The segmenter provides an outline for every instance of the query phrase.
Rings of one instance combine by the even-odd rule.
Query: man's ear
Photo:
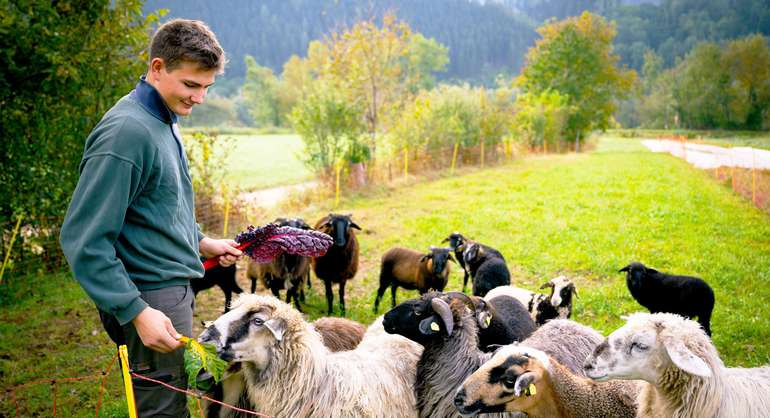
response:
[[[265,326],[270,330],[274,337],[277,341],[281,341],[286,329],[286,320],[279,318],[274,318],[276,319],[271,319],[265,322]]]
[[[664,345],[669,356],[674,364],[685,372],[702,377],[707,377],[711,376],[711,370],[705,361],[693,353],[680,341],[666,341]]]

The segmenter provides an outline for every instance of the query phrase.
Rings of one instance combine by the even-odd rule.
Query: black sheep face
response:
[[[386,313],[383,319],[383,326],[386,332],[403,336],[422,345],[424,345],[437,336],[446,336],[446,329],[444,324],[439,316],[433,309],[431,305],[431,300],[441,295],[436,292],[432,292],[424,295],[418,299],[411,299],[401,303]]]
[[[448,261],[455,262],[450,253],[451,249],[445,248],[430,247],[431,253],[425,256],[432,261],[432,267],[431,272],[436,276],[440,276],[446,267]]]
[[[343,215],[330,213],[327,217],[325,222],[319,229],[331,236],[334,240],[334,246],[340,247],[344,247],[347,243],[350,228],[361,230],[361,228],[351,219],[352,214]]]
[[[479,255],[480,251],[480,247],[477,243],[473,243],[465,247],[463,254],[464,262],[467,264],[472,263]]]
[[[643,278],[647,275],[648,271],[647,267],[641,263],[634,262],[619,270],[619,272],[626,272],[627,274],[626,278],[629,288],[634,287],[634,288],[638,287],[642,284]]]
[[[454,232],[448,236],[450,237],[445,238],[442,242],[448,242],[449,246],[452,250],[456,250],[463,251],[466,239],[458,232]]]

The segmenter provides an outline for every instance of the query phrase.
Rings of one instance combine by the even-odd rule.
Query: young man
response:
[[[75,277],[97,306],[105,328],[116,343],[128,345],[130,365],[133,371],[178,387],[185,387],[186,383],[180,334],[191,336],[194,297],[188,281],[204,275],[199,253],[206,257],[221,255],[220,265],[232,265],[241,254],[232,240],[216,240],[203,236],[194,220],[194,200],[188,165],[177,124],[177,117],[190,114],[193,106],[202,103],[207,90],[224,67],[225,55],[214,34],[201,21],[173,20],[161,25],[151,41],[149,69],[129,94],[121,99],[107,112],[88,137],[80,167],[80,177],[61,230],[61,245]],[[187,417],[186,397],[156,384],[134,378],[134,389],[139,416]]]

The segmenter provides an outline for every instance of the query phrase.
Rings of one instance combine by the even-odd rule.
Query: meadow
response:
[[[229,150],[229,157],[228,161],[229,171],[228,181],[230,185],[246,191],[293,184],[311,180],[314,176],[299,159],[298,155],[302,152],[303,146],[300,136],[291,134],[281,135],[220,134],[232,138],[233,149]]]
[[[455,230],[500,250],[507,259],[514,285],[534,289],[555,275],[566,274],[576,282],[578,293],[573,318],[606,334],[623,324],[623,314],[645,310],[631,298],[619,269],[632,261],[641,261],[662,271],[701,276],[715,289],[716,303],[712,320],[713,340],[728,366],[755,366],[770,363],[770,218],[707,174],[669,155],[649,153],[636,139],[603,137],[593,152],[577,154],[533,155],[500,166],[441,175],[438,179],[385,187],[343,199],[335,210],[327,200],[292,210],[276,209],[254,223],[267,222],[277,215],[302,216],[311,224],[331,210],[351,214],[360,227],[361,261],[358,274],[346,287],[347,317],[367,324],[376,317],[372,308],[378,282],[379,258],[389,247],[398,246],[427,250]],[[0,404],[0,416],[13,415],[6,388],[33,380],[98,373],[115,352],[98,323],[93,306],[70,276],[62,274],[3,284],[0,325],[0,393],[6,393]],[[60,390],[59,409],[74,411],[71,416],[92,416],[98,392],[98,383],[69,384]],[[222,311],[222,294],[217,288],[201,293],[196,303],[196,330],[202,320],[214,320]],[[18,391],[36,413],[51,414],[50,385]],[[315,278],[304,308],[310,321],[327,313],[322,283]],[[116,413],[122,406],[120,382],[113,371],[107,380],[108,398],[104,407]],[[454,264],[447,290],[461,290],[462,271]],[[398,291],[399,302],[417,296],[417,292]],[[380,315],[391,307],[388,295],[381,306]],[[250,288],[240,269],[239,278],[242,289]]]

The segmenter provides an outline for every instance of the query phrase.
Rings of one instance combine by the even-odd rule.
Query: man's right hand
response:
[[[132,321],[137,333],[145,346],[155,351],[163,353],[169,353],[185,345],[178,340],[181,336],[174,328],[170,319],[162,312],[148,306],[137,315]]]

